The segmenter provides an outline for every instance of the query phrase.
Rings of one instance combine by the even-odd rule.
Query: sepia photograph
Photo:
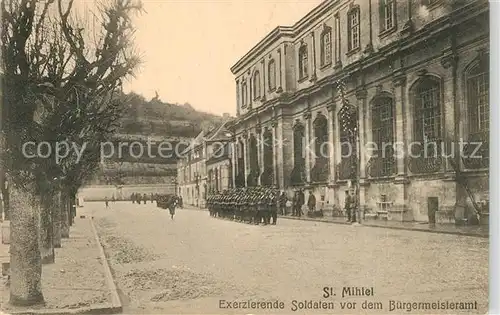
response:
[[[1,241],[0,314],[498,314],[497,252],[499,227],[497,210],[490,216],[490,194],[496,200],[489,169],[495,170],[489,133],[494,137],[494,116],[490,110],[490,86],[497,97],[498,50],[489,35],[499,32],[492,9],[500,4],[484,0],[1,0],[0,53],[0,212]]]

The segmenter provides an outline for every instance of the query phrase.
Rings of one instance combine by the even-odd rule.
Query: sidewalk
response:
[[[42,278],[42,289],[46,304],[30,308],[22,307],[14,307],[8,304],[10,293],[5,276],[0,283],[0,312],[5,312],[11,314],[46,314],[103,313],[107,314],[121,312],[121,304],[117,309],[109,283],[107,272],[107,262],[103,261],[104,257],[97,242],[90,216],[82,208],[78,208],[75,222],[71,228],[69,239],[62,239],[62,248],[56,249],[56,263],[43,265]],[[8,252],[8,245],[0,245],[0,253]],[[85,215],[85,218],[80,218],[80,215]]]
[[[476,237],[489,238],[489,226],[484,225],[482,226],[459,226],[452,224],[439,224],[431,225],[427,223],[417,222],[403,222],[379,220],[367,220],[362,221],[361,225],[371,227],[405,230],[427,232],[431,233],[450,234]],[[346,222],[346,219],[342,217],[334,217],[312,218],[305,216],[298,218],[290,215],[280,216],[280,218],[286,219],[311,221],[350,225],[351,223]]]
[[[426,232],[433,233],[448,234],[468,236],[487,238],[489,238],[489,226],[484,225],[478,226],[459,226],[452,224],[436,224],[433,226],[427,223],[417,222],[402,222],[394,221],[372,220],[366,220],[361,223],[361,225],[371,227],[405,230]],[[300,220],[349,225],[345,218],[341,217],[334,217],[312,218],[305,216],[305,215],[299,218],[289,215],[279,215],[281,219]],[[208,209],[203,209],[192,206],[185,206],[184,209],[189,210],[195,210],[204,211]]]

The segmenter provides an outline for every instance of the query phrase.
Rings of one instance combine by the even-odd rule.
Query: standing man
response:
[[[303,213],[302,212],[302,207],[305,203],[305,197],[302,187],[299,191],[298,202],[298,215],[299,219]]]
[[[279,210],[281,215],[285,215],[286,213],[286,204],[288,200],[286,195],[284,191],[283,191],[280,196],[279,199]]]
[[[278,200],[277,196],[279,191],[273,190],[271,192],[270,200],[270,206],[272,221],[272,225],[276,225],[277,221],[278,205]]]
[[[143,197],[144,204],[146,204],[147,200],[147,196],[144,192]]]
[[[109,203],[107,195],[105,198],[105,207],[108,208],[109,207]]]
[[[345,209],[347,216],[347,222],[351,222],[351,212],[352,202],[352,198],[348,190],[346,190],[345,193],[344,209]]]
[[[316,199],[312,191],[310,191],[309,194],[308,202],[308,206],[309,212],[314,212],[315,210],[316,203]]]

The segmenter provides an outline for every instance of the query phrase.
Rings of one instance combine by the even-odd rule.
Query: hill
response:
[[[126,105],[126,111],[122,120],[118,133],[125,134],[133,134],[157,136],[168,137],[191,138],[195,137],[201,130],[205,130],[218,125],[222,122],[223,117],[195,110],[191,105],[187,103],[183,105],[166,103],[161,101],[157,98],[148,101],[142,96],[135,93],[130,93],[122,97]]]

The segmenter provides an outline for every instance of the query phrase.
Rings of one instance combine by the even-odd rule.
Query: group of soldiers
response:
[[[214,194],[207,198],[207,205],[211,216],[252,224],[271,224],[275,225],[277,221],[278,203],[279,191],[273,188],[263,187],[248,187],[244,188],[235,188],[223,191],[222,193]]]
[[[132,203],[136,203],[141,204],[141,202],[142,200],[144,204],[146,204],[148,200],[152,203],[156,200],[157,194],[156,195],[152,193],[151,193],[149,198],[148,199],[148,195],[144,193],[142,196],[140,193],[132,193],[131,198]]]

